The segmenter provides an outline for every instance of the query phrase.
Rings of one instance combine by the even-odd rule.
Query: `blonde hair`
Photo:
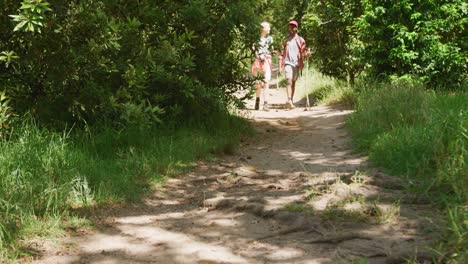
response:
[[[261,28],[266,27],[270,27],[270,23],[266,21],[263,21],[260,25],[263,27]]]
[[[260,24],[261,25],[261,29],[260,31],[262,35],[265,30],[265,28],[267,28],[271,30],[271,27],[269,22],[265,21]]]

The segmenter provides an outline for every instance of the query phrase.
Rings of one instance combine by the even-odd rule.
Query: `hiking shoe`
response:
[[[260,100],[260,98],[257,98],[255,102],[255,107],[254,108],[255,110],[259,110]]]
[[[295,107],[292,101],[288,101],[286,104],[286,107],[289,109],[294,109]]]
[[[270,109],[269,105],[268,104],[264,104],[263,107],[263,111],[264,111],[268,112]]]

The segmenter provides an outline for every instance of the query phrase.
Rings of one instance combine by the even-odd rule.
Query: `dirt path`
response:
[[[238,154],[199,164],[193,172],[171,180],[159,191],[141,205],[102,213],[97,231],[86,233],[76,233],[63,241],[68,249],[48,252],[38,263],[283,263],[353,263],[402,263],[417,256],[421,264],[425,257],[426,244],[432,236],[428,231],[431,225],[427,217],[432,213],[428,205],[405,194],[401,180],[368,169],[364,159],[350,150],[349,137],[344,127],[345,117],[350,111],[329,107],[314,107],[309,112],[301,108],[289,111],[279,109],[268,112],[252,111],[251,115],[258,136],[243,142]],[[283,91],[272,90],[275,103],[280,103]],[[356,262],[360,258],[368,262]]]

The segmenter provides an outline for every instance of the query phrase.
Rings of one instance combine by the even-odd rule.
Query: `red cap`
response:
[[[292,21],[289,21],[288,25],[295,25],[293,26],[298,27],[298,22],[294,20],[290,20]]]

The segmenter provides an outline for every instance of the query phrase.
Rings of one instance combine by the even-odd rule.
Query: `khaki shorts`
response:
[[[291,80],[296,81],[298,79],[299,75],[299,67],[294,67],[290,65],[285,65],[284,70],[286,80],[287,79],[293,79]]]

